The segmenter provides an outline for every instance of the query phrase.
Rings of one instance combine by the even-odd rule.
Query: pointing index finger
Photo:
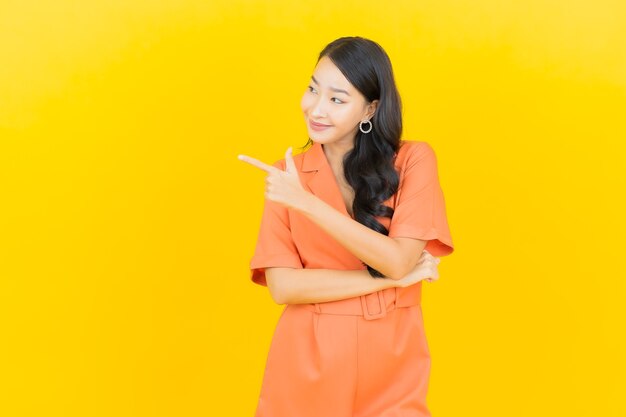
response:
[[[238,155],[238,159],[248,163],[261,169],[269,173],[274,173],[280,171],[280,170],[273,166],[267,164],[261,161],[246,155]]]

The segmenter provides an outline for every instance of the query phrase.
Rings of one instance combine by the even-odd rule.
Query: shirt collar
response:
[[[321,144],[317,142],[313,142],[313,144],[303,155],[302,172],[307,172],[318,171],[325,167],[328,163]]]

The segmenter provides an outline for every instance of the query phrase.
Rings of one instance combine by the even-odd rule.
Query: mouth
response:
[[[332,125],[328,125],[317,123],[311,120],[309,120],[309,125],[310,123],[311,127],[321,129],[326,128],[331,126]]]

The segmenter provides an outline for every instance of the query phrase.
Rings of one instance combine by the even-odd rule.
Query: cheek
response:
[[[305,93],[302,98],[301,101],[301,107],[303,111],[307,111],[311,106],[313,101],[312,99],[309,95]]]
[[[341,119],[342,122],[351,125],[355,123],[359,116],[360,115],[347,105],[341,105],[337,107],[335,114],[337,118]]]

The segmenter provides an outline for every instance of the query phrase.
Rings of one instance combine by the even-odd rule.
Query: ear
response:
[[[379,101],[380,100],[376,99],[369,103],[367,107],[366,119],[371,119],[377,108]]]

